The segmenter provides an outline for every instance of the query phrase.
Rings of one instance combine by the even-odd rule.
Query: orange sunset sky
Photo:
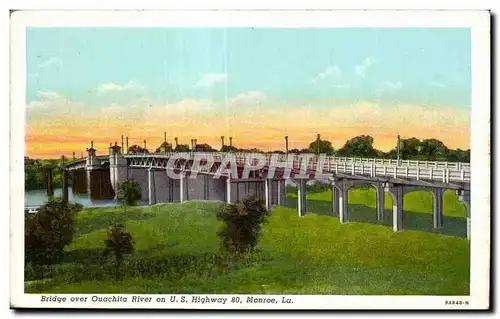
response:
[[[233,137],[233,146],[266,150],[284,149],[284,136],[289,135],[289,148],[304,148],[320,134],[338,148],[355,135],[368,134],[375,138],[375,148],[387,151],[395,146],[398,133],[403,138],[437,138],[451,148],[468,149],[470,144],[470,43],[468,30],[459,29],[321,29],[317,30],[221,29],[113,29],[29,28],[27,34],[26,155],[32,158],[57,158],[62,155],[79,157],[93,140],[98,154],[107,154],[110,141],[120,143],[120,135],[129,136],[129,145],[142,145],[145,138],[150,152],[160,145],[165,131],[170,144],[176,136],[182,144],[190,144],[191,137],[220,149],[220,136]]]

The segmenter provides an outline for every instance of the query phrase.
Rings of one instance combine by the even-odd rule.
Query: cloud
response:
[[[227,80],[227,75],[224,73],[208,73],[210,74],[206,74],[202,77],[200,79],[196,84],[196,86],[201,87],[210,87],[218,83],[223,82]]]
[[[355,73],[360,76],[360,77],[365,78],[368,67],[374,63],[373,59],[367,58],[360,64],[355,66],[354,69]]]
[[[128,83],[124,84],[119,84],[112,82],[100,84],[97,88],[97,91],[100,93],[119,92],[130,91],[142,91],[146,88],[140,84],[134,81],[129,81]]]
[[[51,57],[46,60],[42,62],[37,66],[40,68],[45,68],[51,65],[55,64],[59,64],[61,61],[61,59],[57,57]]]
[[[258,91],[250,91],[248,92],[240,93],[231,100],[231,104],[234,105],[241,105],[258,104],[262,102],[262,101],[266,99],[266,97],[262,92]]]
[[[337,78],[341,77],[342,73],[340,69],[337,65],[332,65],[334,66],[329,66],[322,72],[321,72],[311,79],[312,82],[316,82],[324,80],[331,77],[336,78]]]
[[[55,105],[60,105],[66,102],[68,100],[59,93],[54,91],[38,91],[36,94],[37,100],[32,101],[27,104],[27,108],[30,109],[45,109]]]
[[[379,87],[380,90],[383,91],[396,91],[402,89],[402,84],[400,81],[396,82],[392,82],[386,81],[387,82],[383,82]]]
[[[37,95],[37,97],[47,100],[56,100],[64,98],[62,96],[62,95],[57,92],[53,91],[38,91],[36,95]]]

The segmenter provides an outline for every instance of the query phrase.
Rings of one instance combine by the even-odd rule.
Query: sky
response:
[[[233,146],[269,150],[284,149],[284,135],[289,136],[289,148],[304,148],[320,134],[338,149],[350,138],[363,134],[374,136],[374,147],[385,151],[394,148],[398,133],[403,138],[437,138],[451,148],[470,149],[471,69],[470,29],[461,28],[312,28],[290,29],[236,28],[28,28],[26,42],[26,155],[35,158],[54,158],[75,153],[79,156],[93,140],[98,153],[107,154],[110,141],[120,143],[121,135],[129,136],[129,145],[142,143],[145,138],[151,151],[163,141],[163,132],[167,132],[167,140],[172,143],[175,136],[182,144],[190,144],[191,137],[219,148],[221,135],[233,138]]]

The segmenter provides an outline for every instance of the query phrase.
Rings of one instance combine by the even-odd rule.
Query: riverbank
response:
[[[32,268],[27,270],[26,292],[65,293],[187,293],[320,294],[376,294],[465,295],[469,293],[469,241],[463,238],[417,230],[407,230],[396,233],[388,226],[354,222],[340,225],[338,218],[312,213],[300,218],[293,208],[276,207],[263,230],[263,236],[256,253],[241,259],[220,252],[220,241],[216,234],[220,224],[215,215],[222,203],[185,202],[138,207],[85,208],[77,217],[77,230],[73,242],[67,247],[65,260],[59,264],[45,268],[43,279],[36,276]],[[115,221],[123,222],[135,240],[135,251],[125,262],[120,279],[114,279],[111,261],[101,256],[108,225]],[[350,208],[360,216],[373,214],[373,208],[351,202]],[[368,195],[357,189],[360,194],[351,196],[351,200]],[[328,197],[327,193],[317,193],[309,197]],[[426,216],[432,216],[421,209],[414,212]],[[289,195],[288,201],[293,207],[294,197]],[[454,217],[445,210],[447,217]]]

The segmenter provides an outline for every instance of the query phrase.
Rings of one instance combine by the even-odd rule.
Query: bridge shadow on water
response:
[[[415,230],[433,233],[437,233],[445,235],[466,238],[467,234],[467,222],[465,217],[457,217],[443,216],[443,227],[438,229],[434,229],[433,224],[433,217],[432,213],[425,213],[408,211],[404,211],[403,222],[403,229],[410,230]],[[376,208],[358,204],[349,204],[349,209],[348,220],[351,222],[361,222],[392,227],[392,210],[385,210],[383,223],[379,223],[376,218]],[[327,215],[336,218],[332,214],[332,203],[328,201],[316,200],[307,199],[307,212],[322,215]],[[286,207],[297,210],[297,198],[293,197],[287,196],[287,202]]]

